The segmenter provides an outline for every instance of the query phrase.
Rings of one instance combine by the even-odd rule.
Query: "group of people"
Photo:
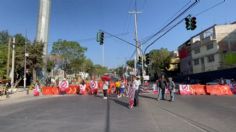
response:
[[[120,80],[116,81],[115,85],[116,89],[117,98],[119,98],[125,95],[129,98],[129,108],[133,108],[133,107],[138,105],[138,94],[139,88],[141,84],[140,77],[138,76],[132,76],[128,82],[125,82],[125,80]],[[103,85],[103,89],[104,99],[107,99],[107,91],[109,87],[109,81],[104,80]]]
[[[158,91],[158,96],[157,100],[159,101],[160,100],[165,100],[166,98],[165,94],[167,90],[170,92],[170,100],[168,101],[174,101],[175,99],[175,84],[171,77],[167,78],[163,75],[155,82],[157,83]]]
[[[115,90],[114,90],[117,96],[117,98],[119,98],[123,96],[127,96],[129,99],[129,108],[131,108],[131,109],[136,106],[138,106],[138,101],[139,103],[138,97],[139,91],[141,84],[140,76],[133,76],[126,80],[122,79],[116,81],[113,85],[115,88]],[[175,99],[175,94],[174,96],[175,90],[175,84],[171,77],[167,78],[163,75],[156,81],[156,82],[158,89],[158,95],[157,100],[165,100],[167,99],[166,95],[165,97],[167,89],[170,93],[170,101],[174,101]],[[96,95],[98,91],[98,83],[94,77],[90,82],[89,85],[90,90],[89,91],[90,94]],[[108,90],[110,87],[110,81],[108,80],[103,80],[102,86],[103,94],[103,98],[107,100]],[[82,80],[79,85],[79,93],[76,94],[86,94],[87,91],[88,93],[87,86],[85,80]],[[35,92],[38,92],[39,90],[39,84],[37,81],[35,84]],[[69,86],[68,80],[67,83]]]

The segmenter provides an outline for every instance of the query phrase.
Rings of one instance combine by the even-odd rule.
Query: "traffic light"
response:
[[[189,16],[185,18],[186,29],[189,30],[195,30],[197,26],[196,25],[196,17],[193,17]]]
[[[196,24],[196,17],[191,17],[191,30],[193,30],[197,27]]]
[[[145,56],[146,60],[146,65],[149,65],[150,61],[150,57],[148,52]]]
[[[101,46],[104,42],[104,32],[99,32],[97,33],[97,37],[96,41],[100,43]]]
[[[98,32],[97,34],[96,41],[99,42],[100,42],[100,40],[101,32]]]
[[[186,17],[185,19],[186,29],[189,30],[191,29],[191,24],[190,17]]]
[[[100,35],[100,44],[101,46],[104,42],[104,32],[101,32]]]

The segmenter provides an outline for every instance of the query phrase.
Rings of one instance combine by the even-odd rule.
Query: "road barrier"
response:
[[[79,86],[75,85],[70,85],[69,88],[66,89],[66,94],[77,94],[79,92],[77,92],[79,88]]]
[[[45,95],[58,95],[59,94],[59,90],[58,87],[53,87],[45,86],[43,87],[42,88],[42,94]]]
[[[206,95],[205,86],[206,85],[195,84],[197,85],[190,85],[191,89],[192,96],[193,95]]]
[[[233,95],[232,89],[230,89],[229,85],[203,85],[197,84],[193,85],[181,84],[179,86],[179,94],[182,95],[207,95],[205,94],[210,95],[219,95],[217,96],[224,95]]]
[[[178,94],[183,95],[218,95],[216,96],[225,95],[232,95],[236,94],[236,85],[230,87],[229,85],[204,85],[196,84],[192,85],[184,84],[179,84]],[[55,87],[46,86],[42,87],[42,95],[57,95],[61,93],[68,94],[79,94],[83,95],[92,94],[101,94],[103,91],[103,83],[104,82],[100,81],[98,83],[98,88],[96,89],[91,89],[89,83],[86,84],[86,87],[82,87],[82,85],[69,85],[69,87],[64,90],[66,91],[61,91],[60,88],[53,86]],[[114,94],[116,91],[115,83],[114,82],[110,82],[109,89],[108,87],[107,93],[110,94]],[[147,93],[158,94],[158,90],[148,88],[150,89],[142,89],[140,90],[144,93]],[[37,96],[37,95],[36,91],[34,95]],[[167,94],[170,92],[166,92]]]
[[[209,95],[233,95],[233,94],[229,86],[230,85],[206,85],[206,90]]]
[[[180,84],[179,87],[179,94],[182,95],[191,95],[192,93],[192,91],[190,85],[184,84]]]

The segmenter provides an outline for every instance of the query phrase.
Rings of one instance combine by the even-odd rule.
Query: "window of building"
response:
[[[209,44],[207,44],[207,50],[213,49],[213,43]]]
[[[205,38],[214,36],[213,35],[213,31],[214,33],[213,28],[212,28],[210,29],[209,29],[203,33],[203,37]]]
[[[199,63],[199,59],[194,59],[194,65],[198,65]]]
[[[200,47],[198,47],[194,49],[194,53],[196,54],[200,53]]]
[[[209,63],[210,62],[214,62],[215,61],[214,56],[215,55],[211,55],[207,57]]]

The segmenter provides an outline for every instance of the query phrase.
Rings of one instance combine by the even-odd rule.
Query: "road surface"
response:
[[[128,107],[127,98],[120,98],[118,99],[114,96],[110,96],[108,100],[104,100],[102,97],[96,96],[66,96],[55,96],[44,98],[37,98],[37,99],[15,102],[0,104],[0,131],[3,132],[77,132],[174,132],[232,132],[236,131],[235,123],[236,121],[236,96],[178,96],[176,102],[171,102],[163,100],[157,102],[155,95],[147,94],[142,94],[140,97],[140,103],[139,107],[130,110]]]

